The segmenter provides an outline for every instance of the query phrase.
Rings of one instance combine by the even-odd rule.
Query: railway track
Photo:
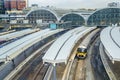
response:
[[[85,65],[85,60],[77,60],[77,62],[75,74],[73,78],[75,80],[85,80],[85,74],[86,70]]]
[[[85,60],[79,60],[75,58],[74,59],[71,63],[71,65],[69,65],[70,71],[68,76],[68,80],[85,80],[85,76],[86,72],[85,74],[86,70],[85,65]]]
[[[45,66],[42,61],[42,56],[43,58],[44,54],[53,42],[54,41],[52,41],[48,43],[41,48],[37,51],[36,50],[37,54],[28,61],[30,62],[28,62],[23,66],[22,70],[21,70],[14,76],[15,77],[10,80],[43,80],[44,77],[49,67],[49,64],[45,64]]]
[[[78,74],[77,74],[78,72],[80,73],[79,71],[81,70],[77,70],[77,67],[79,69],[79,66],[76,65],[82,65],[83,66],[83,64],[84,63],[83,60],[78,60],[78,59],[77,60],[75,56],[76,56],[77,47],[80,46],[78,44],[80,44],[84,39],[86,37],[84,36],[85,37],[79,40],[78,42],[74,48],[72,52],[72,55],[70,56],[68,63],[66,66],[65,70],[64,70],[64,73],[62,78],[62,80],[84,80],[84,79],[79,79],[77,78],[78,76],[77,76]],[[82,63],[82,64],[79,64]],[[82,67],[81,67],[82,68]],[[82,73],[83,74],[83,73]],[[80,77],[80,76],[79,77]],[[75,78],[76,78],[76,79]]]
[[[39,66],[39,68],[38,68],[40,70],[36,71],[36,75],[34,75],[33,79],[31,79],[31,80],[43,80],[48,69],[49,68],[49,65],[44,65],[43,63],[41,66]],[[29,79],[30,80],[30,79]]]
[[[88,49],[88,57],[87,55],[86,59],[82,60],[84,59],[79,60],[75,57],[77,52],[76,53],[77,49],[77,46],[79,45],[76,45],[73,50],[72,54],[69,59],[68,63],[64,72],[64,74],[62,78],[62,80],[95,80],[94,77],[94,73],[91,71],[93,70],[90,63],[92,63],[90,61],[92,53],[91,52],[91,48]],[[84,40],[87,35],[85,36],[84,37],[78,44],[82,43],[82,41],[86,42]],[[89,43],[91,46],[87,45],[90,47],[92,46],[94,41],[91,41],[93,42]],[[96,40],[96,37],[93,37],[95,38],[91,38],[94,40]]]

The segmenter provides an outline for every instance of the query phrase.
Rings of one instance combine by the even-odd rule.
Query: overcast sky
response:
[[[40,8],[40,6],[45,6],[49,5],[50,6],[54,6],[58,8],[66,8],[70,9],[71,7],[71,9],[84,8],[103,8],[107,6],[107,3],[112,2],[118,2],[119,1],[120,3],[120,0],[28,0],[29,6],[32,4],[38,4]]]

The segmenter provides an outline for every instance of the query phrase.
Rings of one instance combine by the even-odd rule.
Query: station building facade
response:
[[[87,19],[84,19],[86,18],[79,13],[77,12],[70,12],[63,14],[61,15],[63,16],[57,16],[60,14],[52,10],[47,9],[43,9],[33,10],[29,12],[26,16],[29,20],[33,22],[37,19],[42,19],[44,23],[45,22],[56,22],[56,21],[60,22],[63,21],[61,22],[71,21],[73,26],[78,26],[85,25],[85,24],[89,26],[104,25],[108,26],[113,25],[120,25],[120,8],[105,8],[101,9],[98,10],[94,11],[93,12],[93,13],[87,16]]]
[[[57,10],[46,8],[38,8],[30,10],[25,16],[25,19],[28,19],[29,23],[33,23],[36,24],[37,22],[37,20],[41,20],[42,23],[48,23],[63,22],[71,22],[72,24],[72,26],[83,26],[81,25],[96,26],[103,25],[107,26],[116,25],[120,25],[120,8],[113,8],[109,7],[111,8],[105,8],[96,10],[89,13],[89,11],[85,12],[75,11],[77,12],[73,11],[67,10],[69,11],[62,10],[64,11],[60,10],[59,11]]]
[[[29,12],[28,13],[26,16],[26,17],[29,21],[31,23],[36,23],[37,20],[41,19],[43,23],[46,22],[46,23],[57,22],[71,22],[73,26],[80,26],[85,24],[85,21],[83,16],[82,16],[78,13],[70,12],[60,13],[60,11],[58,11],[47,9],[36,9],[32,10]]]

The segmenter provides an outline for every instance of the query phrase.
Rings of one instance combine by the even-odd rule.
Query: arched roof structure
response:
[[[65,14],[60,18],[59,22],[60,21],[65,21],[63,22],[71,21],[72,22],[72,26],[80,26],[85,24],[85,20],[84,20],[83,16],[78,13],[74,13],[73,12]]]
[[[37,8],[39,9],[34,9],[27,13],[29,14],[26,15],[26,19],[27,17],[30,21],[34,22],[38,19],[40,19],[44,22],[51,22],[52,21],[53,22],[58,21],[58,18],[56,13],[51,10],[44,8]]]
[[[107,25],[108,26],[113,24],[116,25],[114,24],[120,25],[120,8],[105,8],[98,10],[94,12],[94,13],[90,15],[87,21],[87,24],[92,26],[97,25]]]

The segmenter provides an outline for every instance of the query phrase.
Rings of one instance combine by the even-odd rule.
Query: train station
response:
[[[120,37],[119,39],[120,33],[120,4],[116,2],[108,3],[107,7],[102,8],[88,9],[83,8],[73,9],[68,9],[52,7],[48,6],[44,7],[42,6],[40,7],[36,4],[34,4],[30,7],[27,6],[28,0],[19,1],[15,0],[16,1],[4,1],[0,1],[0,10],[4,10],[0,12],[0,80],[120,80],[120,53],[119,55],[120,49]],[[4,6],[1,9],[1,5]]]

